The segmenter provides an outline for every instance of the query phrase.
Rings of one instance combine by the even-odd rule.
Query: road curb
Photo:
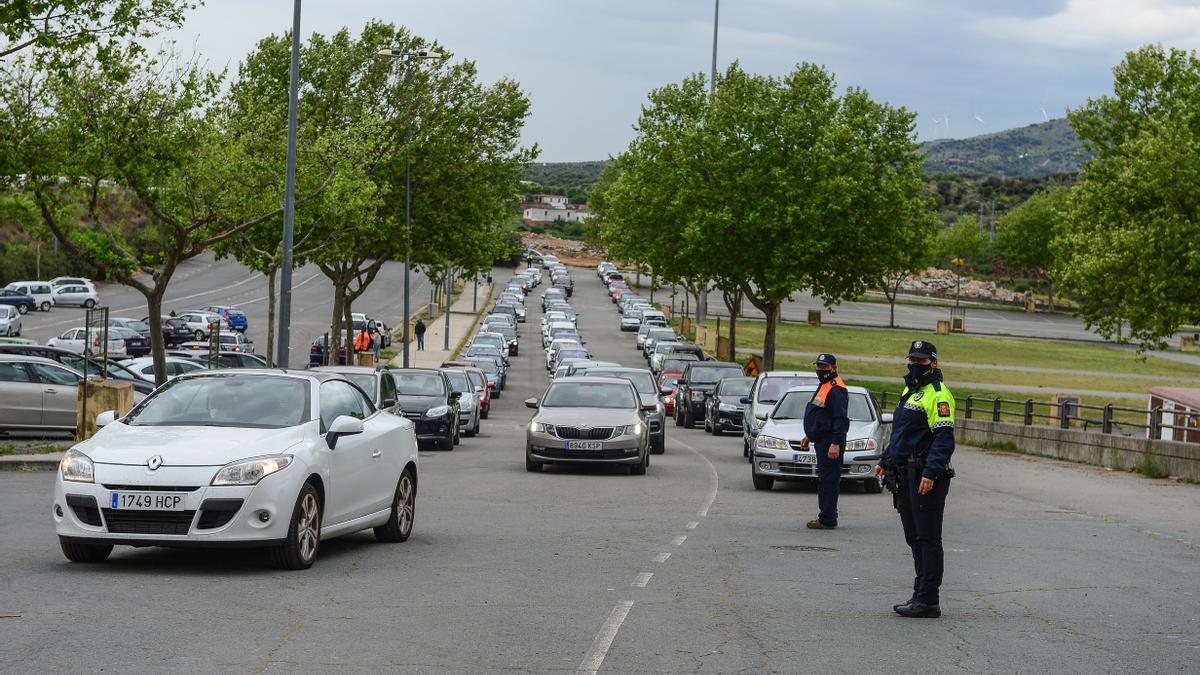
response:
[[[6,471],[17,472],[52,471],[58,468],[63,453],[49,453],[44,455],[20,455],[0,456],[0,472]]]

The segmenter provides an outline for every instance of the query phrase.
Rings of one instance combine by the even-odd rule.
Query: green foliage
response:
[[[939,266],[948,267],[951,259],[958,258],[963,260],[965,269],[975,270],[981,265],[991,261],[991,243],[987,234],[981,231],[979,220],[973,215],[960,216],[951,227],[943,229],[939,235],[937,248]]]
[[[1062,283],[1083,296],[1080,315],[1106,337],[1122,339],[1121,324],[1130,326],[1126,338],[1147,346],[1160,346],[1182,326],[1200,324],[1200,237],[1200,194],[1191,187],[1200,184],[1200,59],[1193,53],[1150,45],[1129,54],[1115,70],[1114,94],[1091,100],[1070,114],[1071,124],[1094,157],[1086,165],[1072,194],[1063,236],[1056,239],[1056,253],[1062,258]]]
[[[996,255],[1004,261],[1009,269],[1025,271],[1038,278],[1047,278],[1055,264],[1051,243],[1062,227],[1061,223],[1069,206],[1070,190],[1066,188],[1055,188],[1034,195],[1003,218],[998,227],[996,243]]]
[[[930,174],[954,174],[974,178],[989,176],[1028,177],[1077,172],[1086,157],[1078,138],[1065,119],[1056,119],[1046,122],[989,134],[954,140],[936,140],[925,144],[923,149],[926,171]]]
[[[1170,473],[1169,468],[1164,460],[1146,452],[1133,466],[1131,470],[1148,478],[1160,479],[1169,477]]]
[[[0,5],[0,59],[30,50],[41,63],[65,69],[91,59],[100,60],[119,59],[126,50],[142,51],[133,39],[150,37],[160,30],[181,26],[184,13],[198,4],[187,0],[8,0]]]
[[[526,191],[533,191],[569,195],[573,204],[586,203],[586,196],[591,190],[608,161],[584,161],[582,162],[557,162],[533,163],[526,167],[524,173],[524,179],[535,185],[525,187]]]

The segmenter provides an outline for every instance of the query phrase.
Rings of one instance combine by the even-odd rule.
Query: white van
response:
[[[7,284],[6,288],[25,294],[32,296],[36,302],[39,310],[44,312],[49,310],[55,304],[53,288],[50,282],[40,281],[18,281]]]
[[[641,315],[641,325],[649,325],[667,327],[669,324],[664,313],[658,310],[644,310]]]

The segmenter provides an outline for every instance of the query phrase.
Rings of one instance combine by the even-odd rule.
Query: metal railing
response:
[[[1182,442],[1200,442],[1200,414],[1175,410],[1166,410],[1159,406],[1152,408],[1135,408],[1111,404],[1093,405],[1070,399],[1055,402],[1030,399],[1023,400],[970,396],[955,398],[957,411],[964,419],[986,419],[993,422],[1018,423],[1027,426],[1051,426],[1064,429],[1077,428],[1087,431],[1128,436],[1143,435],[1152,439],[1161,439],[1163,431],[1183,432]],[[886,411],[899,402],[900,395],[894,392],[872,392],[882,410]],[[1164,417],[1172,416],[1172,423],[1165,422]]]

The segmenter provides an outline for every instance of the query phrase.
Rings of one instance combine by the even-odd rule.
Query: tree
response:
[[[1001,220],[996,240],[996,254],[1012,269],[1022,270],[1047,283],[1050,311],[1054,310],[1053,270],[1056,264],[1052,242],[1061,228],[1061,223],[1069,206],[1070,188],[1059,187],[1037,193],[1009,213]]]
[[[187,0],[14,0],[0,5],[0,58],[10,57],[25,50],[36,51],[39,59],[50,59],[61,65],[78,63],[94,55],[101,60],[133,50],[140,51],[133,39],[150,37],[160,30],[181,25],[184,13],[198,4]]]
[[[895,327],[895,306],[901,283],[911,275],[922,270],[933,261],[930,252],[930,243],[936,241],[939,223],[933,211],[912,210],[906,213],[898,213],[893,238],[888,245],[874,251],[878,256],[876,262],[879,273],[878,283],[889,303],[889,327]],[[909,199],[911,207],[920,204],[919,200]]]
[[[255,177],[238,172],[230,142],[208,113],[217,98],[221,77],[204,71],[193,62],[181,62],[167,53],[151,59],[130,48],[118,58],[81,65],[61,74],[39,75],[19,64],[0,79],[0,103],[6,114],[0,119],[0,153],[9,157],[7,180],[32,196],[44,224],[77,260],[107,278],[138,290],[146,299],[151,325],[162,313],[162,300],[178,264],[279,215],[279,209],[266,210],[249,219],[232,219],[238,195],[264,187],[241,182]],[[150,331],[157,381],[166,381],[162,331]]]
[[[981,231],[978,219],[973,215],[963,215],[958,218],[951,227],[943,229],[938,235],[938,262],[943,265],[948,264],[957,258],[963,262],[957,266],[973,269],[990,260],[991,243],[987,235]]]
[[[1070,124],[1094,158],[1087,162],[1071,195],[1063,234],[1054,244],[1061,261],[1061,284],[1082,296],[1080,315],[1105,337],[1138,342],[1144,346],[1160,346],[1182,326],[1200,324],[1200,238],[1200,194],[1193,187],[1200,183],[1200,62],[1195,53],[1151,45],[1129,53],[1115,71],[1113,94],[1096,99],[1069,113]],[[1120,334],[1123,322],[1130,326],[1127,339]]]

